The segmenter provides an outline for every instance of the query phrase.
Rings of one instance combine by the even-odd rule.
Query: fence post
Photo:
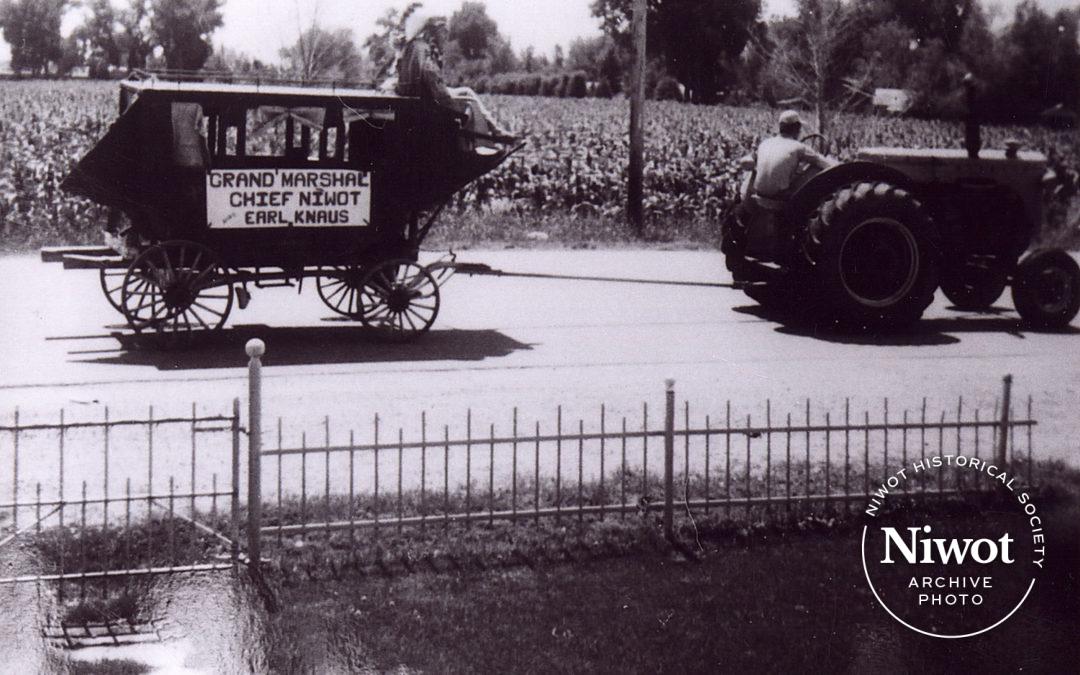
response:
[[[247,342],[245,349],[249,358],[249,405],[248,436],[249,443],[248,472],[248,514],[247,531],[249,564],[254,571],[258,571],[261,560],[260,538],[261,522],[261,364],[260,358],[265,352],[265,343],[257,338]]]
[[[230,553],[232,563],[235,569],[239,562],[240,528],[239,502],[240,496],[240,399],[234,397],[231,424],[232,446],[231,471],[232,475],[231,488],[231,507],[230,516],[232,544]]]
[[[1010,421],[1011,392],[1012,378],[1012,374],[1006,374],[1003,379],[1003,385],[1002,406],[998,445],[996,452],[995,460],[1000,468],[1005,468],[1008,460],[1007,455]]]
[[[670,541],[673,537],[673,513],[674,497],[673,478],[674,456],[674,410],[675,404],[674,379],[667,379],[666,384],[666,402],[664,436],[664,501],[663,524],[664,534]]]

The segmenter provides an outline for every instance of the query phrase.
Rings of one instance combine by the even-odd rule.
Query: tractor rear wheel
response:
[[[874,330],[898,327],[917,321],[932,301],[938,282],[939,241],[937,231],[924,207],[906,190],[885,182],[859,182],[841,188],[819,207],[810,221],[804,242],[804,250],[813,268],[813,274],[828,314],[847,329]]]
[[[944,269],[942,273],[941,288],[947,299],[959,310],[980,311],[988,309],[1000,298],[1008,283],[1008,274],[1002,265],[995,259],[988,260],[973,256],[961,262],[954,268]]]
[[[1023,259],[1017,268],[1012,287],[1012,295],[1015,307],[1026,324],[1036,329],[1053,330],[1063,328],[1069,324],[1080,310],[1080,267],[1070,255],[1059,249],[1037,250]]]

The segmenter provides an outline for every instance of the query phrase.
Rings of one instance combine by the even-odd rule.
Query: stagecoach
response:
[[[406,340],[425,333],[439,311],[439,287],[454,271],[448,260],[425,266],[417,260],[420,247],[446,203],[470,182],[501,164],[520,144],[470,131],[468,103],[455,113],[419,99],[362,89],[260,82],[196,81],[142,74],[120,83],[119,116],[102,139],[78,162],[61,187],[109,208],[109,247],[45,248],[42,259],[63,262],[66,268],[98,268],[104,295],[136,332],[149,331],[180,338],[222,328],[235,302],[245,308],[252,288],[296,284],[313,278],[320,298],[332,311],[359,321],[387,339]]]

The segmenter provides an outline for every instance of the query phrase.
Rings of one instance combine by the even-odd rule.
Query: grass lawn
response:
[[[860,564],[858,528],[842,528],[829,533],[766,534],[749,539],[707,541],[699,562],[689,562],[660,546],[631,556],[480,570],[356,577],[343,574],[339,580],[297,583],[280,591],[281,611],[271,619],[268,661],[277,672],[321,672],[411,670],[430,672],[675,672],[996,671],[1074,672],[1080,651],[1080,508],[1059,506],[1048,525],[1053,554],[1029,601],[1017,615],[988,634],[965,640],[943,640],[920,636],[891,621],[868,591]]]
[[[1046,533],[1045,566],[1024,606],[1003,624],[982,635],[957,641],[925,637],[899,625],[879,606],[867,587],[860,558],[861,512],[832,511],[779,513],[715,511],[680,523],[679,537],[690,557],[675,550],[660,537],[655,513],[594,521],[572,518],[515,524],[501,522],[384,532],[377,541],[364,537],[352,543],[315,532],[268,546],[267,585],[249,583],[249,574],[169,577],[145,597],[127,597],[125,602],[69,608],[68,621],[95,621],[147,615],[167,617],[170,628],[192,640],[194,665],[272,673],[423,672],[541,673],[558,672],[1076,672],[1080,651],[1080,472],[1056,462],[1041,465],[1042,487],[1036,499]],[[899,509],[906,513],[949,513],[949,523],[960,525],[1014,518],[1013,508],[992,498],[983,502],[932,501]],[[119,663],[73,664],[74,672],[121,672]]]

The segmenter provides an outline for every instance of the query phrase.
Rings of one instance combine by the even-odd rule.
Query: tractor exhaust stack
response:
[[[970,72],[962,79],[965,88],[967,111],[965,118],[965,145],[969,158],[977,160],[982,145],[980,125],[976,103],[976,85],[974,76]]]

